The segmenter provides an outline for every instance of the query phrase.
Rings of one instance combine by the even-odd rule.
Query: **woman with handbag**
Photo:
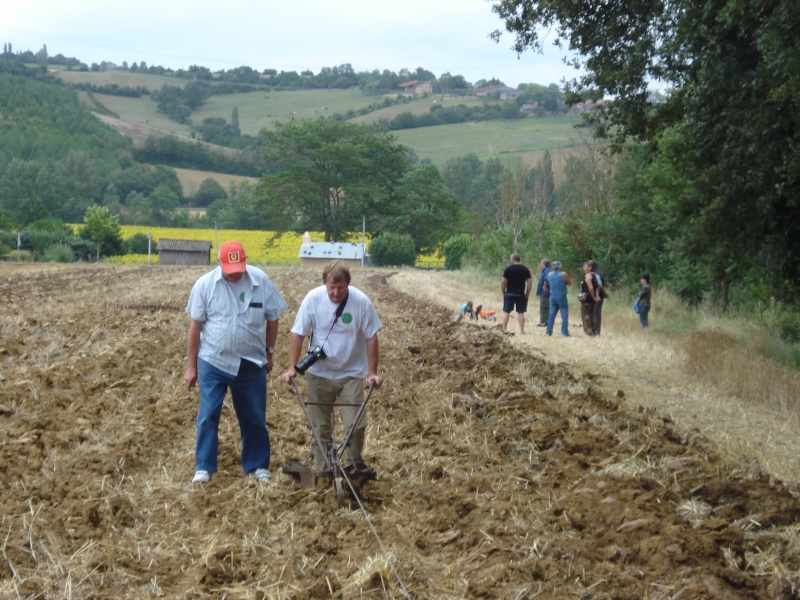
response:
[[[605,300],[608,296],[603,277],[599,271],[599,267],[597,262],[591,259],[589,262],[594,279],[595,285],[598,291],[599,301],[595,302],[594,307],[594,335],[600,335],[601,331],[602,315],[602,308]]]
[[[596,336],[595,311],[595,304],[601,301],[600,292],[596,276],[592,271],[591,261],[587,261],[583,266],[584,277],[578,297],[581,304],[581,317],[584,333],[589,336]]]

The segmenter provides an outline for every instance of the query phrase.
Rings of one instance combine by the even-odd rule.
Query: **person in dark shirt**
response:
[[[532,285],[532,278],[530,270],[520,263],[521,259],[519,254],[515,253],[510,256],[510,265],[505,268],[501,281],[501,291],[503,295],[503,312],[502,331],[506,333],[511,310],[517,310],[520,334],[524,334],[525,320],[525,314]]]
[[[544,258],[540,263],[541,273],[537,285],[536,295],[540,298],[540,313],[538,326],[542,327],[546,327],[549,315],[550,293],[547,282],[547,278],[550,272],[550,259]]]
[[[651,299],[650,274],[642,274],[640,280],[642,287],[638,295],[639,317],[642,329],[648,328],[649,324],[649,314],[651,306]]]

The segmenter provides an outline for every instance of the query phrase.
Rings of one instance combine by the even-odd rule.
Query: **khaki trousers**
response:
[[[364,400],[364,379],[351,377],[333,380],[320,377],[307,373],[306,399],[310,403],[307,407],[309,419],[325,449],[325,453],[320,449],[312,437],[312,444],[316,470],[320,472],[331,468],[326,466],[325,457],[328,445],[332,437],[333,429],[332,419],[334,412],[333,404],[337,402],[348,405],[340,407],[344,429],[339,439],[343,440],[353,423]],[[363,452],[367,422],[365,410],[356,425],[344,454],[348,464],[353,465],[364,463]]]

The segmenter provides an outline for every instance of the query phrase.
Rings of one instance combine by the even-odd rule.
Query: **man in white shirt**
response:
[[[351,277],[348,267],[341,261],[333,261],[325,267],[322,276],[323,284],[309,292],[302,302],[291,330],[288,370],[283,376],[283,381],[291,385],[298,372],[296,368],[299,360],[304,338],[311,332],[310,348],[320,348],[320,357],[308,368],[306,389],[308,417],[322,444],[326,449],[332,434],[331,416],[334,402],[341,402],[344,431],[349,431],[364,400],[364,379],[379,389],[384,381],[378,374],[379,350],[377,333],[383,326],[370,299],[360,290],[350,285]],[[357,472],[375,474],[364,462],[363,453],[367,420],[365,410],[355,425],[345,455],[351,468]],[[314,442],[313,449],[316,471],[323,474],[328,468],[323,451]]]
[[[279,327],[279,316],[288,306],[265,272],[246,264],[246,252],[238,241],[222,243],[218,255],[219,266],[198,279],[193,286],[186,309],[191,318],[187,340],[187,368],[183,379],[190,391],[199,380],[200,399],[197,420],[196,449],[196,470],[192,483],[207,483],[217,470],[218,428],[224,398],[229,388],[240,429],[242,446],[241,461],[244,472],[263,482],[269,480],[270,442],[266,425],[267,373],[272,370],[274,349]]]

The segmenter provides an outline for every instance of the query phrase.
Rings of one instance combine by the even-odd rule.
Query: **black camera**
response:
[[[326,355],[321,346],[312,346],[307,349],[307,354],[295,367],[296,372],[302,375],[313,365],[318,361],[316,360],[326,358]]]

